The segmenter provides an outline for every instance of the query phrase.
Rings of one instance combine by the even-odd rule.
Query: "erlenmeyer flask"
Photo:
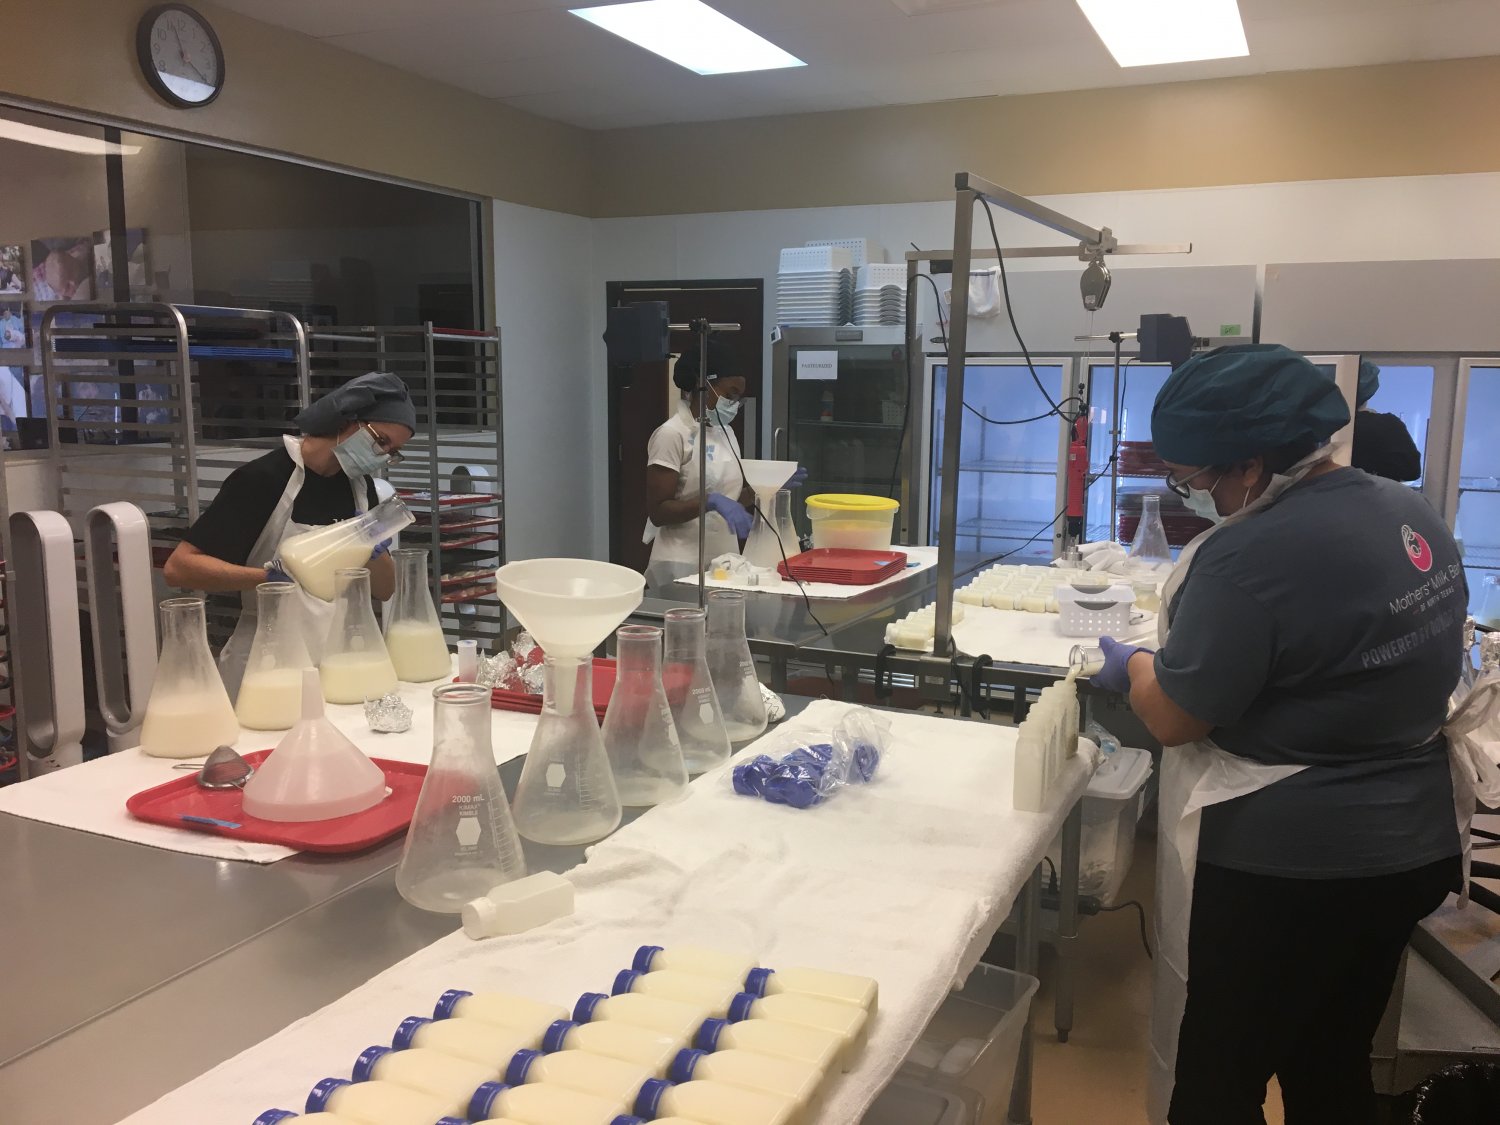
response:
[[[452,662],[428,583],[428,552],[424,549],[412,548],[391,551],[396,573],[394,596],[385,615],[385,640],[391,661],[400,680],[413,683],[420,683],[449,678],[452,672]]]
[[[662,629],[654,626],[624,626],[617,630],[617,677],[602,729],[602,738],[622,806],[647,807],[669,802],[681,796],[688,782],[683,753],[662,683]]]
[[[1490,574],[1485,576],[1478,602],[1478,609],[1474,616],[1478,624],[1491,628],[1500,629],[1500,575]]]
[[[1144,571],[1170,568],[1172,564],[1170,549],[1160,514],[1160,497],[1154,495],[1142,496],[1142,509],[1136,534],[1128,555],[1127,565],[1129,569]]]
[[[235,712],[240,726],[256,730],[281,730],[290,728],[301,718],[303,671],[313,667],[304,638],[302,623],[298,614],[298,587],[292,582],[267,582],[257,586],[257,608],[256,629],[235,703]]]
[[[208,645],[204,599],[195,597],[166,599],[159,606],[162,645],[158,668],[141,730],[141,749],[149,756],[183,758],[206,755],[220,745],[232,745],[240,736],[240,727]]]
[[[710,595],[707,629],[707,662],[729,739],[733,743],[745,742],[760,735],[767,727],[767,713],[745,633],[745,595],[737,591],[715,591]]]
[[[336,595],[335,576],[340,569],[363,566],[368,562],[374,548],[414,522],[414,518],[399,497],[392,496],[361,515],[304,532],[283,542],[279,549],[279,558],[286,571],[309,593],[325,601],[332,601]]]
[[[374,616],[370,595],[369,571],[364,568],[349,568],[336,571],[334,610],[319,670],[325,701],[337,704],[358,704],[396,690],[397,676]]]
[[[731,746],[708,667],[706,655],[705,609],[681,608],[666,611],[664,615],[665,649],[663,684],[688,773],[696,776],[722,764],[731,757]]]
[[[594,710],[592,658],[568,659],[545,656],[543,706],[512,805],[518,832],[527,839],[547,845],[577,845],[595,842],[611,833],[621,822],[622,809]]]
[[[396,877],[397,890],[406,901],[426,911],[456,913],[467,903],[526,873],[524,858],[494,759],[491,741],[491,690],[475,684],[444,684],[433,690],[433,755],[411,820]]]
[[[781,489],[776,493],[773,519],[780,537],[780,548],[784,549],[788,559],[800,553],[802,549],[792,514],[792,494],[790,489]]]

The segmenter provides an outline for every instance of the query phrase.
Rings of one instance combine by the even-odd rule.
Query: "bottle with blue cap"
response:
[[[459,1018],[438,1020],[412,1015],[400,1024],[392,1040],[395,1049],[425,1048],[492,1067],[498,1072],[519,1050],[539,1048],[542,1038],[524,1030],[486,1023],[477,1019]]]
[[[707,1007],[640,993],[632,992],[611,996],[601,993],[587,993],[580,997],[574,1008],[573,1019],[579,1023],[586,1024],[599,1020],[622,1023],[649,1028],[685,1038],[692,1035],[712,1014]]]
[[[300,1114],[284,1109],[272,1109],[266,1111],[255,1119],[252,1125],[279,1125],[279,1123],[295,1121],[302,1125],[367,1125],[366,1121],[324,1112]],[[458,1117],[444,1116],[431,1125],[467,1125],[466,1119]],[[403,1117],[398,1119],[404,1122],[408,1119]],[[421,1125],[429,1125],[424,1121]],[[384,1125],[384,1118],[380,1125]]]
[[[452,989],[443,993],[435,1007],[433,1019],[464,1018],[516,1029],[535,1035],[539,1040],[549,1026],[558,1020],[570,1018],[565,1008],[519,996],[500,993],[487,993],[475,994],[466,990]]]
[[[624,1106],[614,1100],[546,1084],[513,1085],[501,1082],[489,1082],[476,1089],[466,1110],[469,1121],[493,1123],[514,1119],[524,1121],[529,1125],[643,1125],[641,1118],[626,1113]]]
[[[377,1081],[407,1088],[437,1099],[445,1115],[462,1116],[475,1090],[481,1085],[498,1077],[497,1068],[423,1048],[396,1050],[387,1046],[371,1046],[361,1053],[354,1065],[352,1073],[356,1084]]]
[[[661,970],[670,970],[742,983],[757,964],[754,958],[740,954],[692,946],[674,946],[670,948],[654,945],[643,945],[636,951],[631,968],[639,972],[649,973]]]
[[[612,990],[615,996],[634,993],[687,1003],[707,1009],[711,1016],[722,1018],[727,1015],[729,1004],[742,987],[740,983],[671,970],[660,970],[644,973],[631,968],[617,974]]]
[[[811,1120],[812,1108],[823,1084],[824,1071],[805,1063],[760,1055],[745,1050],[729,1049],[712,1053],[690,1049],[679,1052],[667,1076],[674,1083],[686,1083],[698,1080],[710,1080],[734,1087],[775,1095],[791,1102],[797,1107],[798,1115]]]
[[[828,1000],[856,1005],[873,1015],[878,1003],[878,983],[871,978],[833,971],[793,967],[779,970],[764,968],[753,968],[744,980],[744,991],[761,997],[789,993],[801,994]]]
[[[737,1049],[771,1057],[798,1061],[826,1072],[837,1066],[846,1071],[852,1067],[852,1056],[847,1054],[847,1041],[841,1036],[829,1030],[768,1019],[753,1019],[731,1024],[728,1020],[712,1019],[704,1022],[694,1037],[693,1047],[709,1052]]]
[[[675,1085],[669,1081],[651,1079],[642,1090],[634,1106],[639,1117],[654,1121],[663,1117],[678,1116],[694,1121],[711,1122],[715,1125],[798,1125],[802,1120],[794,1103],[777,1096],[708,1080],[697,1080]]]
[[[325,1114],[339,1120],[347,1120],[365,1125],[430,1125],[454,1117],[462,1120],[462,1110],[451,1112],[441,1099],[393,1083],[377,1081],[354,1083],[347,1079],[331,1077],[320,1081],[310,1091],[305,1103],[305,1115],[314,1119]]]
[[[864,1009],[857,1006],[794,993],[785,993],[761,997],[742,992],[731,1002],[728,1019],[733,1023],[754,1019],[766,1019],[818,1028],[839,1035],[845,1044],[844,1058],[846,1062],[862,1051],[868,1032],[868,1016]]]
[[[579,1050],[641,1066],[657,1077],[665,1077],[678,1052],[687,1046],[687,1037],[619,1022],[603,1021],[585,1024],[563,1019],[553,1024],[543,1039],[541,1049],[548,1053],[570,1050]]]
[[[565,1050],[550,1054],[532,1050],[523,1050],[516,1053],[504,1072],[504,1081],[514,1087],[530,1083],[541,1083],[617,1101],[626,1107],[631,1105],[644,1082],[653,1077],[651,1071],[642,1066],[613,1058],[590,1054],[580,1050]]]

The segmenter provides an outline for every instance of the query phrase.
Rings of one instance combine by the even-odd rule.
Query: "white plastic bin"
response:
[[[980,1099],[979,1121],[1005,1121],[1022,1038],[1038,983],[1035,977],[980,963],[961,987],[946,998],[904,1061],[901,1072],[932,1088],[956,1087],[976,1093]]]
[[[1104,906],[1113,905],[1133,859],[1137,826],[1142,812],[1145,786],[1152,772],[1152,759],[1148,750],[1122,747],[1107,758],[1091,780],[1082,800],[1082,821],[1079,876],[1079,893],[1099,898]],[[1060,872],[1061,837],[1054,840],[1047,853],[1049,859]]]
[[[973,1091],[926,1082],[904,1070],[896,1074],[861,1119],[861,1125],[977,1125],[981,1120],[979,1096]],[[1003,1120],[991,1114],[990,1120]]]
[[[814,548],[840,548],[866,550],[888,550],[891,546],[894,520],[900,503],[890,498],[859,494],[820,494],[808,497],[805,503]]]

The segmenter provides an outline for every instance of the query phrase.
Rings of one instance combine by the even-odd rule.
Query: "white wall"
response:
[[[507,558],[565,556],[607,558],[607,536],[591,532],[607,514],[602,509],[608,479],[594,460],[603,456],[604,428],[603,359],[594,360],[589,341],[596,333],[593,309],[604,305],[602,288],[591,285],[592,231],[587,218],[493,201],[496,324],[501,330]]]
[[[1174,190],[1047,196],[1040,201],[1094,226],[1110,226],[1123,243],[1193,242],[1191,255],[1114,259],[1111,269],[1311,262],[1500,257],[1500,227],[1489,221],[1500,195],[1500,173],[1287,183]],[[815,238],[864,236],[883,244],[891,260],[900,260],[910,241],[926,248],[948,248],[953,240],[953,203],[931,203],[606,219],[593,221],[593,277],[587,292],[594,309],[590,369],[595,407],[592,473],[594,494],[607,496],[605,367],[600,333],[605,282],[617,280],[760,277],[766,278],[766,323],[773,324],[778,250]],[[1062,237],[1022,219],[996,213],[1002,246],[1060,244]],[[598,558],[608,551],[608,514],[602,502],[595,506],[592,545]],[[1067,258],[1015,263],[1016,271],[1080,268]],[[991,245],[982,214],[976,214],[974,245]],[[924,282],[922,320],[935,326],[936,320]],[[1094,332],[1125,326],[1110,324],[1108,307],[1095,318]],[[1025,305],[1025,279],[1012,286],[1018,305]],[[1080,304],[1079,332],[1089,330]]]

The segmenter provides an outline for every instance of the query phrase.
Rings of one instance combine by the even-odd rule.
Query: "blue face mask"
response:
[[[1215,523],[1222,522],[1226,517],[1218,512],[1212,490],[1190,488],[1188,497],[1184,501],[1185,507],[1196,515]]]
[[[361,425],[346,439],[335,445],[333,452],[344,474],[351,478],[375,474],[387,466],[391,460],[390,455],[380,448],[367,428]]]
[[[719,397],[714,407],[714,411],[721,424],[726,427],[732,423],[737,416],[740,408],[740,401]]]

